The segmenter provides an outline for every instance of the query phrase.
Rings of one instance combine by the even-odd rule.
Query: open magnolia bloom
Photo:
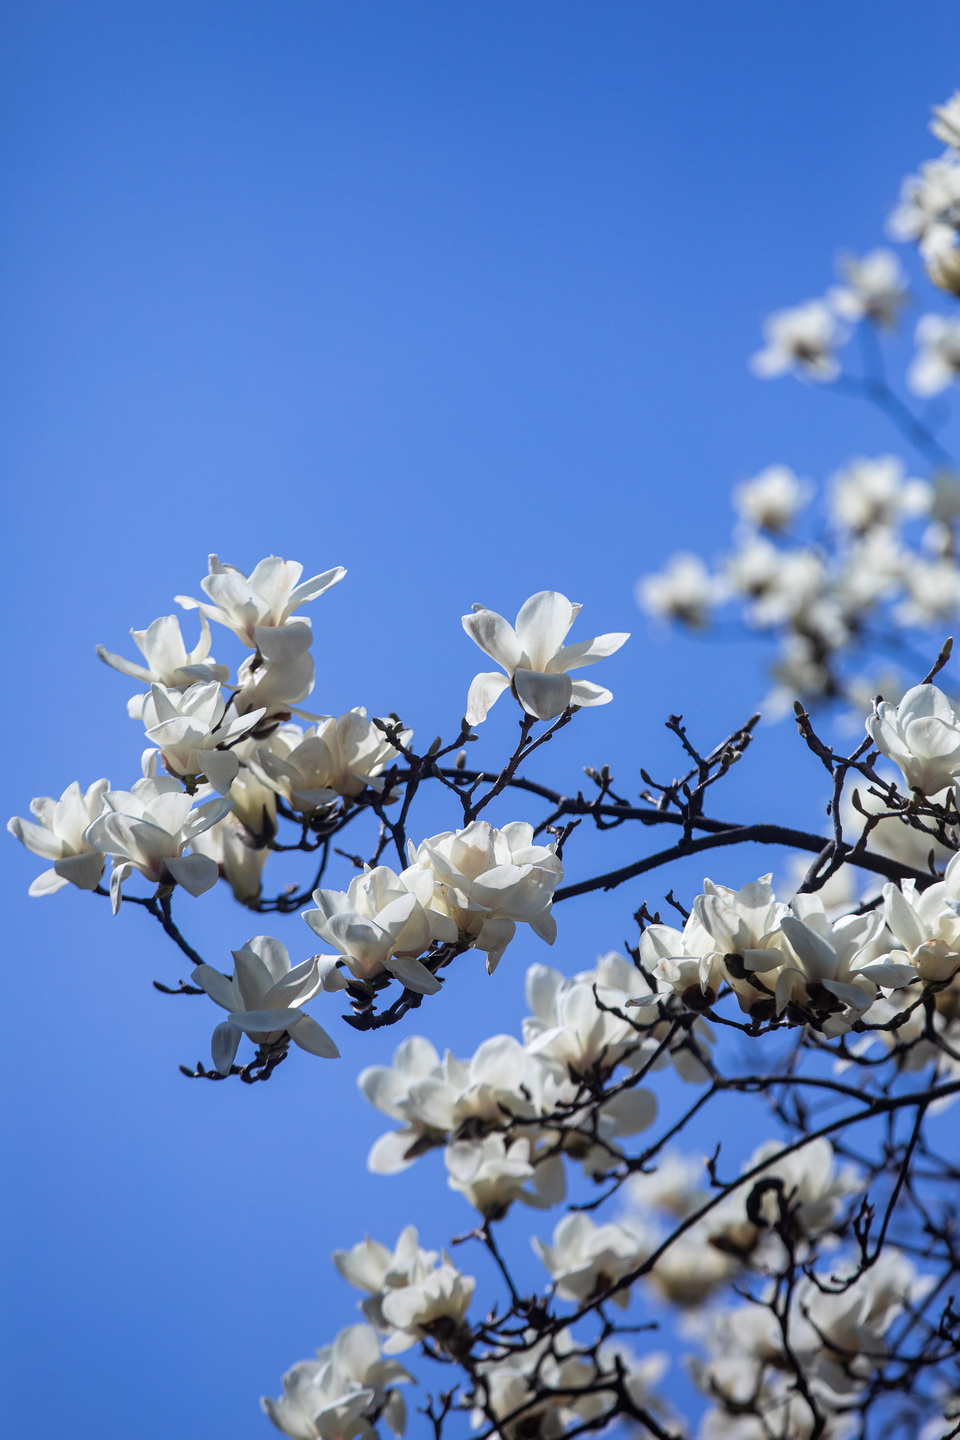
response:
[[[205,963],[195,968],[191,976],[219,1006],[229,1011],[228,1019],[215,1028],[210,1047],[215,1068],[223,1075],[229,1072],[244,1032],[258,1045],[273,1044],[287,1034],[303,1050],[323,1058],[337,1058],[340,1050],[319,1024],[299,1008],[322,990],[342,988],[334,958],[314,956],[291,969],[289,954],[281,942],[269,936],[256,936],[234,953],[235,973],[230,978]]]
[[[89,826],[102,813],[105,796],[109,790],[109,780],[100,779],[83,792],[76,781],[67,787],[58,801],[50,797],[39,797],[30,802],[30,809],[35,821],[14,817],[7,822],[7,829],[31,852],[54,862],[53,867],[45,871],[31,883],[28,893],[33,897],[55,893],[70,882],[82,889],[95,890],[104,869],[104,854],[85,837]]]
[[[278,1429],[293,1440],[375,1440],[377,1419],[383,1418],[395,1436],[403,1435],[405,1427],[405,1406],[401,1393],[391,1387],[413,1379],[398,1361],[382,1359],[379,1338],[370,1326],[358,1323],[341,1331],[334,1342],[318,1351],[316,1360],[299,1362],[283,1376],[284,1393],[279,1399],[261,1398],[262,1408]]]
[[[908,690],[897,706],[883,700],[877,704],[875,713],[866,720],[866,729],[877,748],[900,768],[909,786],[927,796],[934,796],[951,785],[960,772],[960,717],[943,691],[933,684],[921,684]]]
[[[888,978],[880,982],[886,985],[907,985],[919,980],[924,983],[941,984],[951,979],[960,968],[960,857],[953,855],[942,880],[919,892],[914,881],[905,880],[900,888],[890,882],[883,887],[885,923],[897,943],[883,959],[884,966],[892,971],[899,967],[900,977],[896,982]],[[865,966],[865,974],[871,974],[871,966]]]
[[[553,1156],[538,1166],[531,1139],[522,1137],[509,1141],[501,1134],[489,1134],[481,1139],[456,1141],[446,1148],[445,1160],[450,1188],[458,1191],[487,1219],[501,1219],[515,1200],[537,1208],[548,1208],[562,1201],[565,1191],[565,1178],[562,1165]]]
[[[909,291],[899,259],[891,250],[876,249],[861,257],[849,255],[839,257],[838,268],[845,285],[831,289],[829,297],[837,313],[845,319],[855,323],[866,318],[887,329],[895,329],[902,309],[909,297]]]
[[[493,974],[520,921],[527,923],[540,938],[553,945],[558,930],[551,910],[553,893],[564,873],[554,845],[533,845],[533,827],[525,822],[512,822],[499,831],[485,821],[474,821],[461,831],[443,833],[426,840],[416,849],[409,843],[411,866],[404,874],[406,883],[413,887],[412,873],[428,876],[433,896],[428,904],[452,918],[460,935],[472,946],[487,952],[486,970]]]
[[[360,1308],[370,1324],[381,1330],[390,1329],[382,1314],[382,1300],[388,1291],[422,1283],[435,1268],[439,1257],[438,1252],[423,1250],[419,1245],[418,1230],[409,1224],[401,1233],[393,1251],[368,1237],[348,1251],[338,1250],[332,1253],[333,1262],[342,1277],[355,1287],[368,1293],[367,1298],[360,1303]]]
[[[476,1286],[475,1278],[461,1273],[444,1252],[442,1262],[421,1281],[387,1291],[382,1301],[383,1316],[394,1332],[383,1347],[385,1353],[394,1354],[408,1349],[419,1340],[431,1338],[441,1349],[449,1349],[463,1329],[464,1318]]]
[[[196,683],[213,681],[226,682],[229,677],[229,667],[217,664],[209,653],[211,642],[210,627],[205,615],[201,615],[201,635],[197,645],[191,652],[186,650],[178,616],[159,617],[144,631],[131,630],[131,635],[146,660],[145,665],[129,661],[100,645],[96,647],[98,656],[107,664],[121,673],[150,685],[157,684],[172,689],[183,689]],[[143,696],[137,695],[128,702],[128,709],[133,718],[139,718]]]
[[[273,717],[288,718],[289,712],[312,692],[315,681],[315,668],[311,649],[313,636],[310,624],[302,620],[291,620],[285,625],[272,628],[262,627],[257,631],[258,649],[243,662],[238,673],[238,690],[232,702],[241,715],[258,709]]]
[[[597,1225],[585,1214],[573,1212],[563,1217],[554,1229],[552,1245],[536,1237],[532,1239],[533,1248],[553,1278],[559,1297],[581,1304],[603,1293],[642,1262],[648,1249],[638,1230],[613,1222]],[[630,1304],[630,1290],[626,1286],[610,1297],[621,1309]]]
[[[766,346],[751,357],[751,368],[755,374],[763,378],[775,377],[792,370],[808,378],[823,382],[833,381],[840,371],[834,352],[843,339],[833,312],[822,300],[812,300],[799,306],[780,310],[768,316],[762,326]]]
[[[368,788],[380,793],[383,788],[382,773],[399,755],[361,705],[339,717],[325,717],[304,733],[297,725],[283,726],[258,748],[257,761],[264,774],[293,809],[305,814],[342,796],[355,797]],[[412,730],[401,730],[400,739],[405,746],[413,736]]]
[[[298,585],[303,568],[299,563],[272,556],[260,561],[248,577],[235,567],[222,563],[216,554],[209,555],[209,573],[200,583],[210,603],[183,596],[175,596],[176,602],[186,609],[199,609],[202,614],[234,631],[240,640],[251,649],[262,649],[260,630],[286,625],[299,606],[319,596],[342,580],[346,573],[344,567],[335,567]]]
[[[433,892],[432,877],[416,866],[398,875],[385,865],[367,869],[352,881],[347,892],[319,889],[312,894],[318,908],[303,912],[303,918],[321,938],[341,953],[350,972],[359,980],[368,980],[388,972],[418,994],[434,994],[441,988],[439,981],[418,958],[434,941],[455,942],[458,938],[456,924],[449,917],[428,906]]]
[[[255,726],[263,714],[262,709],[241,716],[228,709],[219,682],[196,684],[181,692],[154,684],[143,702],[142,715],[148,739],[158,746],[168,770],[191,780],[203,775],[217,791],[226,795],[239,774],[240,762],[233,750],[226,748]]]
[[[616,652],[630,636],[625,633],[612,633],[566,646],[565,638],[582,607],[558,592],[542,591],[529,598],[519,610],[515,627],[498,614],[477,603],[470,614],[461,618],[465,631],[481,649],[502,666],[505,673],[491,672],[478,674],[470,685],[465,718],[470,725],[482,722],[500,694],[511,687],[527,714],[546,721],[559,715],[570,706],[595,706],[611,701],[611,692],[590,682],[570,679],[568,671],[594,663]]]
[[[122,883],[135,870],[160,887],[179,885],[196,897],[215,885],[219,874],[217,864],[205,855],[182,853],[195,837],[224,817],[231,807],[230,801],[218,796],[192,809],[192,799],[172,777],[148,777],[136,782],[131,791],[109,791],[104,795],[105,811],[85,832],[86,841],[114,860],[110,886],[114,914],[120,908]]]

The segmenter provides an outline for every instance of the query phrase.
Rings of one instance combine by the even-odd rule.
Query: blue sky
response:
[[[730,485],[779,460],[820,478],[850,455],[900,448],[883,420],[810,386],[753,381],[745,368],[765,313],[823,290],[836,252],[875,245],[903,174],[936,151],[926,115],[957,86],[958,17],[946,0],[804,4],[470,3],[32,3],[4,7],[2,304],[7,608],[20,649],[6,661],[19,703],[7,735],[6,814],[23,813],[31,796],[107,774],[118,788],[135,779],[141,740],[123,705],[130,687],[95,660],[94,643],[129,652],[128,631],[172,610],[174,593],[196,593],[210,549],[246,570],[270,551],[303,561],[309,573],[343,563],[349,578],[313,607],[319,677],[311,708],[396,710],[423,735],[455,728],[477,657],[458,620],[475,599],[511,615],[530,592],[557,587],[585,604],[584,632],[633,629],[635,638],[605,669],[616,703],[578,717],[539,769],[572,788],[582,765],[607,762],[636,791],[638,766],[673,767],[662,718],[681,710],[709,741],[744,718],[767,688],[753,649],[658,637],[634,608],[633,582],[679,545],[715,553],[728,533]],[[383,1126],[354,1093],[356,1070],[387,1057],[405,1032],[354,1038],[326,1007],[346,1054],[339,1066],[296,1055],[267,1087],[187,1083],[175,1067],[206,1053],[212,1006],[158,996],[148,982],[182,974],[177,957],[139,912],[112,919],[103,903],[73,892],[29,902],[25,887],[41,865],[8,842],[7,964],[16,976],[3,1099],[13,1171],[5,1182],[10,1432],[22,1438],[246,1440],[269,1432],[255,1402],[288,1366],[353,1318],[353,1298],[326,1263],[330,1249],[416,1221],[431,1245],[471,1223],[432,1158],[392,1181],[365,1178],[362,1157]],[[476,965],[416,1017],[417,1029],[465,1054],[490,1032],[519,1027],[523,968],[545,954],[534,938],[517,943],[492,981]],[[818,785],[785,727],[763,731],[754,769],[731,780],[724,813],[768,814],[771,777],[782,777],[777,809],[817,827]],[[655,879],[646,889],[566,907],[552,963],[572,972],[629,936],[632,909],[663,894]],[[260,927],[235,905],[211,897],[182,905],[184,929],[214,964]],[[601,852],[586,841],[569,869],[631,858],[637,839],[616,834]],[[476,750],[495,761],[510,731],[497,711]],[[755,856],[730,857],[722,878],[744,878],[764,867]],[[307,933],[295,917],[282,933],[294,949]],[[423,834],[454,820],[428,807]]]

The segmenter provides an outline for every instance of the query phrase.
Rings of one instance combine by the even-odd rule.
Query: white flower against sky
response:
[[[413,1379],[397,1361],[383,1359],[378,1338],[371,1327],[359,1323],[342,1330],[333,1343],[318,1351],[316,1360],[299,1362],[283,1376],[283,1395],[277,1399],[261,1398],[261,1407],[279,1430],[293,1440],[376,1440],[375,1422],[381,1415],[395,1436],[403,1435],[405,1427],[405,1408],[401,1393],[391,1387]]]
[[[434,994],[442,986],[419,958],[435,940],[447,943],[457,941],[457,926],[450,917],[432,908],[433,878],[421,867],[412,867],[399,876],[383,864],[356,876],[346,892],[318,889],[312,894],[318,909],[303,911],[303,918],[319,937],[342,953],[348,969],[358,980],[369,980],[388,972],[418,994]]]
[[[109,791],[104,795],[105,811],[85,831],[87,842],[114,860],[110,889],[115,914],[120,905],[122,884],[135,869],[149,881],[161,887],[180,885],[192,895],[200,895],[218,881],[217,864],[205,855],[182,853],[194,838],[229,813],[231,802],[219,796],[192,808],[192,799],[172,777],[143,778],[128,791]]]
[[[350,1284],[367,1293],[367,1297],[359,1306],[370,1324],[381,1330],[390,1329],[382,1314],[382,1299],[388,1291],[422,1283],[435,1268],[439,1257],[438,1252],[420,1248],[417,1228],[409,1224],[401,1233],[393,1250],[368,1237],[348,1250],[333,1251],[332,1259],[338,1271]]]
[[[789,528],[811,497],[813,487],[809,481],[800,479],[790,467],[778,464],[769,466],[754,477],[737,485],[733,492],[733,504],[741,518],[751,524],[778,534]]]
[[[629,1016],[610,1013],[612,1009],[623,1010],[633,998],[650,995],[650,987],[638,969],[613,951],[598,960],[596,968],[568,978],[546,966],[534,964],[527,970],[526,997],[533,1014],[523,1021],[524,1042],[530,1052],[575,1074],[609,1073],[622,1062],[636,1069],[654,1045],[638,1034]],[[657,1111],[653,1095],[642,1091],[649,1096],[650,1110],[648,1125]]]
[[[875,249],[862,257],[842,256],[838,262],[838,269],[845,284],[830,291],[829,297],[839,315],[854,323],[867,318],[886,328],[894,328],[909,294],[905,276],[898,257],[887,249]]]
[[[881,966],[872,947],[883,926],[882,914],[847,915],[832,921],[826,916],[820,896],[800,894],[791,903],[791,912],[779,922],[791,953],[782,955],[775,977],[775,1009],[779,1016],[791,1005],[818,1017],[818,1027],[831,1036],[845,1032],[877,998],[877,984],[889,983],[893,974]],[[773,967],[754,966],[755,970],[766,969],[768,977]],[[869,978],[860,972],[869,967]]]
[[[616,1223],[596,1224],[585,1213],[572,1212],[563,1217],[555,1228],[551,1245],[534,1236],[532,1240],[534,1249],[556,1284],[557,1293],[562,1299],[583,1303],[601,1294],[637,1267],[645,1259],[643,1243],[636,1232]],[[631,1292],[627,1286],[610,1297],[621,1308],[627,1308]]]
[[[412,1036],[397,1048],[391,1066],[371,1066],[362,1071],[357,1082],[366,1099],[383,1113],[402,1122],[403,1129],[381,1135],[370,1151],[368,1166],[374,1173],[389,1174],[405,1169],[423,1150],[457,1137],[462,1128],[472,1135],[509,1128],[511,1116],[531,1117],[534,1113],[532,1098],[537,1092],[536,1062],[513,1036],[499,1035],[485,1040],[469,1060],[457,1060],[448,1050],[442,1059],[432,1044],[423,1037]]]
[[[553,893],[564,874],[554,843],[545,846],[533,844],[533,827],[525,822],[513,822],[498,830],[485,821],[474,821],[462,830],[440,834],[423,841],[415,850],[410,841],[411,870],[404,872],[407,878],[418,867],[435,887],[431,907],[439,909],[452,919],[461,935],[477,948],[487,952],[487,971],[492,973],[515,934],[517,923],[527,923],[538,937],[553,945],[558,930],[551,911]]]
[[[933,796],[950,786],[960,772],[960,717],[943,691],[931,683],[911,687],[897,705],[882,700],[878,703],[874,714],[867,718],[866,729],[877,748],[900,768],[909,786],[928,796]]]
[[[720,597],[716,582],[698,555],[686,552],[678,552],[671,557],[661,572],[643,577],[636,585],[636,600],[641,609],[655,618],[675,620],[695,628],[704,628],[709,622],[711,609]]]
[[[449,1348],[463,1328],[464,1319],[476,1286],[475,1278],[461,1273],[445,1254],[442,1262],[421,1281],[387,1291],[383,1298],[382,1309],[385,1320],[395,1330],[384,1346],[385,1353],[398,1353],[409,1348],[419,1340],[430,1338],[442,1348]]]
[[[763,378],[771,378],[792,371],[821,382],[830,382],[838,376],[839,368],[835,353],[843,338],[834,314],[824,301],[813,300],[796,307],[780,310],[768,316],[763,325],[765,347],[753,355],[750,363],[754,373]]]
[[[960,164],[956,155],[948,153],[938,159],[927,162],[921,167],[919,174],[906,177],[902,185],[900,203],[889,217],[888,226],[889,232],[895,239],[924,241],[935,230],[955,230],[960,222]]]
[[[907,383],[914,393],[925,397],[940,393],[960,377],[960,321],[933,314],[921,316],[916,328],[917,354],[908,370]]]
[[[201,634],[197,645],[191,652],[186,650],[178,616],[158,617],[146,630],[130,632],[146,663],[131,662],[100,645],[96,647],[98,656],[107,664],[121,673],[151,685],[155,683],[173,689],[182,689],[198,682],[213,681],[226,682],[229,677],[229,667],[217,664],[210,654],[211,636],[207,616],[201,615]],[[142,700],[139,695],[128,702],[131,713],[138,719]]]
[[[934,136],[955,149],[960,149],[960,91],[955,91],[943,105],[932,107],[933,117],[929,127]]]
[[[556,591],[542,591],[529,598],[519,610],[514,627],[498,614],[477,603],[470,614],[461,618],[465,631],[483,651],[501,665],[504,671],[477,674],[470,686],[465,717],[470,725],[480,723],[503,691],[511,687],[527,714],[545,721],[560,715],[568,706],[595,706],[612,700],[611,692],[590,682],[571,679],[568,672],[603,659],[616,652],[630,636],[624,633],[613,633],[568,645],[563,642],[582,607]]]
[[[448,1146],[444,1154],[450,1188],[458,1191],[487,1219],[501,1219],[515,1200],[542,1209],[563,1199],[563,1188],[551,1190],[537,1185],[541,1175],[554,1174],[556,1167],[536,1167],[531,1150],[531,1141],[523,1136],[509,1142],[502,1134],[489,1134],[481,1139],[457,1141]]]
[[[110,782],[102,778],[83,791],[77,781],[69,785],[58,800],[48,797],[38,797],[30,802],[33,821],[13,816],[6,827],[30,852],[54,862],[53,866],[40,874],[31,884],[28,893],[34,897],[54,893],[70,883],[87,890],[96,889],[104,868],[104,854],[87,837],[86,833],[91,823],[102,813]]]
[[[833,476],[830,501],[832,517],[839,526],[860,533],[876,527],[888,526],[900,519],[920,516],[928,512],[933,500],[932,487],[923,480],[907,477],[904,462],[898,456],[886,455],[871,459],[858,457]]]
[[[220,793],[227,794],[239,774],[240,762],[230,745],[255,726],[263,714],[262,709],[242,716],[227,707],[220,683],[196,683],[182,692],[154,684],[143,702],[142,715],[147,738],[160,749],[167,768],[175,774],[194,780],[201,775]]]
[[[256,1044],[271,1044],[287,1033],[300,1048],[324,1058],[338,1058],[339,1050],[329,1035],[300,1008],[323,989],[340,989],[334,959],[315,955],[293,968],[283,943],[269,936],[256,936],[233,954],[235,966],[232,978],[203,963],[194,969],[192,977],[219,1006],[230,1012],[227,1019],[215,1028],[210,1048],[214,1064],[219,1073],[228,1073],[235,1058],[242,1034],[246,1033]]]
[[[960,856],[954,855],[947,867],[943,879],[920,892],[913,881],[903,881],[901,888],[889,882],[883,888],[885,923],[896,943],[882,959],[890,965],[901,964],[903,971],[900,984],[908,984],[917,979],[925,983],[941,983],[951,979],[960,968]]]
[[[276,789],[295,810],[307,813],[342,796],[355,797],[368,788],[380,793],[383,788],[382,774],[398,757],[400,752],[391,745],[361,705],[340,717],[325,717],[305,732],[295,725],[282,726],[257,751],[258,764]],[[402,729],[399,738],[405,746],[412,740],[413,730]]]
[[[188,596],[175,596],[176,602],[186,609],[199,609],[204,616],[228,627],[251,649],[262,648],[262,630],[286,625],[300,606],[326,592],[344,578],[346,571],[341,567],[336,567],[299,584],[303,568],[301,564],[272,555],[260,561],[248,577],[235,567],[221,563],[217,555],[209,555],[209,574],[200,582],[208,601],[198,601]]]
[[[259,708],[272,717],[288,718],[291,711],[310,694],[314,686],[315,668],[310,648],[313,639],[311,627],[305,621],[291,621],[284,625],[272,628],[262,627],[257,630],[258,649],[244,661],[238,672],[238,690],[232,703],[241,714]]]

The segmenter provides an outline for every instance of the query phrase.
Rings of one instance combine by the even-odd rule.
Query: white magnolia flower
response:
[[[318,1351],[316,1361],[301,1361],[283,1376],[284,1394],[277,1399],[261,1398],[261,1406],[278,1430],[295,1440],[376,1440],[376,1420],[382,1417],[395,1435],[402,1435],[405,1428],[405,1408],[401,1393],[391,1387],[413,1379],[397,1361],[382,1359],[378,1337],[368,1325],[359,1324],[343,1329],[332,1344]]]
[[[319,889],[312,893],[318,909],[303,912],[303,918],[322,939],[342,953],[348,969],[358,980],[369,980],[388,972],[418,994],[435,994],[441,987],[439,981],[419,958],[434,941],[449,943],[457,941],[457,926],[449,916],[432,907],[433,879],[422,867],[412,867],[398,875],[384,865],[366,869],[352,880],[347,892]]]
[[[209,653],[211,642],[210,629],[206,616],[201,615],[201,635],[197,645],[191,652],[186,650],[178,616],[159,617],[144,631],[131,630],[131,635],[146,660],[145,665],[129,661],[100,645],[96,647],[98,656],[111,667],[148,685],[157,684],[172,689],[183,689],[198,682],[226,682],[229,677],[229,667],[217,664]],[[142,698],[139,694],[128,703],[128,709],[134,718],[139,718]]]
[[[238,672],[238,690],[233,702],[235,709],[242,714],[259,709],[272,719],[285,718],[314,690],[315,668],[310,648],[313,639],[310,625],[301,619],[274,627],[258,627],[257,632],[257,650],[244,661]]]
[[[919,516],[929,511],[933,498],[932,488],[925,481],[906,477],[904,463],[898,456],[886,455],[874,459],[860,458],[854,460],[833,477],[831,509],[834,520],[842,527],[858,533],[893,524],[899,519]]]
[[[240,716],[227,707],[219,682],[196,683],[182,692],[154,684],[143,701],[142,716],[148,739],[159,748],[169,771],[193,781],[202,775],[221,795],[228,792],[239,774],[240,761],[230,745],[255,726],[263,714],[263,710]]]
[[[636,585],[636,600],[641,609],[655,618],[672,619],[697,629],[705,628],[709,621],[711,608],[720,597],[717,584],[698,555],[686,552],[678,552],[671,557],[661,572],[643,577]]]
[[[860,258],[853,256],[841,256],[838,262],[838,269],[845,284],[830,291],[829,297],[839,315],[855,323],[866,318],[885,328],[895,328],[901,309],[908,297],[909,292],[899,258],[887,249],[877,249]]]
[[[837,1167],[833,1148],[828,1139],[820,1137],[791,1153],[784,1154],[782,1144],[775,1140],[764,1142],[741,1167],[746,1173],[768,1159],[760,1179],[772,1178],[782,1181],[783,1202],[789,1214],[790,1227],[795,1235],[813,1239],[829,1229],[836,1219],[843,1201],[858,1193],[864,1186],[851,1166]],[[759,1214],[768,1227],[776,1224],[780,1216],[777,1194],[767,1190],[759,1201]],[[745,1184],[733,1194],[739,1213],[744,1214],[746,1200],[753,1186]]]
[[[361,706],[338,718],[325,717],[305,732],[295,725],[282,726],[257,751],[258,763],[269,780],[292,808],[305,814],[342,796],[355,797],[368,788],[380,793],[383,789],[382,773],[398,758],[399,753]],[[413,730],[402,729],[399,737],[402,744],[409,745]]]
[[[905,598],[894,609],[894,617],[901,625],[929,627],[945,622],[950,623],[960,608],[960,572],[953,558],[930,560],[911,555],[901,572]]]
[[[876,912],[829,920],[819,896],[799,894],[791,903],[791,913],[783,917],[779,925],[789,945],[790,956],[780,954],[775,983],[775,1009],[779,1016],[790,1007],[798,1007],[801,1019],[815,1017],[815,1024],[827,1035],[843,1034],[877,998],[877,984],[889,983],[891,975],[876,959],[874,944],[883,926],[883,916]],[[753,965],[754,970],[767,969],[766,965]]]
[[[938,229],[954,230],[960,222],[960,164],[957,156],[949,153],[939,159],[927,162],[921,168],[919,174],[906,177],[901,188],[900,204],[889,217],[888,230],[894,239],[923,241]]]
[[[931,396],[941,392],[960,377],[960,321],[928,313],[918,321],[916,332],[918,352],[907,372],[907,385],[918,395]]]
[[[458,1337],[464,1332],[464,1319],[476,1285],[476,1278],[460,1273],[445,1254],[442,1261],[423,1281],[390,1290],[383,1296],[382,1307],[384,1318],[394,1331],[384,1347],[386,1353],[398,1353],[409,1348],[419,1340],[430,1339],[442,1349],[456,1349]]]
[[[300,1048],[324,1058],[337,1058],[340,1052],[328,1033],[299,1008],[323,989],[339,989],[335,960],[329,957],[314,956],[291,969],[289,954],[281,942],[269,936],[256,936],[234,953],[235,971],[231,978],[204,963],[195,968],[191,976],[219,1006],[229,1011],[228,1019],[215,1028],[210,1047],[215,1067],[222,1075],[230,1072],[243,1032],[257,1044],[272,1044],[287,1033]]]
[[[272,555],[260,561],[248,577],[235,567],[223,564],[216,555],[209,555],[209,574],[200,583],[210,603],[183,596],[175,596],[176,602],[186,609],[199,609],[204,616],[228,627],[251,649],[262,649],[262,630],[285,625],[300,606],[326,592],[344,578],[346,571],[339,566],[299,584],[303,566]]]
[[[371,1066],[362,1071],[357,1082],[366,1099],[385,1114],[402,1122],[402,1130],[387,1132],[376,1141],[368,1158],[368,1166],[374,1173],[389,1174],[405,1169],[426,1149],[463,1135],[476,1136],[509,1128],[511,1116],[532,1117],[535,1112],[532,1098],[538,1091],[537,1063],[513,1036],[499,1035],[485,1040],[469,1060],[457,1060],[448,1050],[442,1060],[429,1040],[414,1035],[397,1048],[391,1066]]]
[[[595,706],[611,701],[611,692],[586,680],[572,680],[567,672],[606,658],[617,651],[630,636],[624,633],[613,633],[568,645],[563,642],[582,607],[555,591],[542,591],[527,599],[517,615],[515,628],[500,615],[477,603],[461,621],[468,636],[506,672],[479,673],[470,685],[465,718],[470,725],[481,723],[501,692],[511,687],[526,713],[544,721],[558,716],[570,706]]]
[[[557,1166],[536,1166],[530,1139],[522,1137],[509,1141],[501,1134],[489,1134],[481,1139],[457,1141],[446,1148],[445,1160],[450,1188],[460,1192],[487,1219],[501,1219],[516,1200],[537,1208],[547,1208],[563,1199],[563,1188],[554,1184]]]
[[[646,1253],[639,1235],[621,1224],[611,1223],[596,1225],[586,1214],[573,1212],[565,1216],[554,1229],[552,1244],[547,1244],[536,1237],[532,1238],[533,1247],[556,1284],[557,1294],[563,1299],[583,1303],[599,1296],[642,1263]],[[629,1286],[619,1290],[610,1297],[620,1308],[627,1308],[630,1298]]]
[[[31,883],[28,894],[35,897],[54,893],[70,882],[82,889],[93,890],[98,885],[104,868],[104,854],[85,837],[89,826],[101,814],[110,782],[102,778],[83,792],[76,781],[69,785],[58,800],[46,796],[36,798],[29,803],[33,821],[12,817],[6,828],[31,852],[54,862],[53,866],[41,874]]]
[[[220,820],[230,809],[230,802],[220,796],[192,808],[192,800],[172,777],[147,777],[135,783],[131,791],[108,791],[104,796],[105,811],[84,832],[87,842],[114,859],[110,887],[114,913],[120,908],[122,882],[135,870],[160,887],[179,885],[193,895],[202,894],[218,881],[217,864],[205,855],[182,853],[195,837]]]
[[[751,357],[751,367],[754,373],[763,378],[771,378],[793,370],[808,378],[824,382],[832,381],[840,373],[835,351],[843,339],[835,315],[823,300],[812,300],[799,306],[774,312],[764,321],[763,330],[766,346]]]
[[[907,985],[918,979],[925,983],[941,984],[951,979],[960,969],[960,856],[953,855],[942,880],[919,892],[913,881],[903,881],[901,889],[891,883],[883,886],[884,916],[887,928],[897,943],[883,959],[887,966],[902,966],[900,979],[887,979],[879,983],[894,985]],[[864,973],[872,974],[871,966]]]
[[[942,106],[933,106],[933,117],[929,127],[932,133],[939,139],[955,149],[960,149],[960,91],[956,91]]]
[[[422,1283],[436,1267],[439,1252],[423,1250],[419,1245],[418,1231],[413,1225],[403,1228],[393,1251],[368,1237],[348,1251],[334,1250],[332,1258],[337,1270],[350,1284],[368,1293],[360,1307],[369,1323],[382,1331],[390,1328],[382,1314],[382,1300],[388,1291]]]
[[[614,952],[599,958],[595,969],[569,977],[538,963],[527,968],[526,997],[533,1014],[523,1020],[524,1041],[529,1051],[575,1075],[609,1074],[622,1062],[636,1069],[655,1046],[638,1033],[629,1015],[610,1013],[614,1008],[623,1012],[632,1000],[652,994],[639,969]],[[655,1097],[650,1092],[634,1092],[648,1096],[649,1125],[656,1115]]]
[[[754,477],[736,486],[733,493],[733,503],[740,517],[751,524],[775,533],[781,533],[790,527],[799,512],[811,497],[812,487],[809,481],[800,479],[791,468],[785,465],[771,465]]]
[[[513,822],[498,830],[484,821],[474,821],[461,831],[443,833],[424,840],[418,848],[409,845],[411,868],[404,873],[405,883],[412,886],[411,871],[420,868],[435,888],[431,906],[444,912],[454,923],[460,935],[476,948],[487,952],[486,969],[492,974],[514,936],[517,923],[526,922],[538,937],[553,945],[558,930],[551,910],[553,893],[564,874],[553,843],[546,846],[533,844],[533,827],[525,822]]]
[[[897,706],[883,700],[878,703],[874,714],[866,720],[866,729],[877,748],[900,768],[909,786],[927,796],[932,796],[949,787],[960,772],[960,719],[946,695],[934,684],[922,684],[909,689]]]

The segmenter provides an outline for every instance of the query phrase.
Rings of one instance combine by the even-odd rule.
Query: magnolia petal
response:
[[[304,1015],[292,1025],[289,1031],[291,1039],[301,1048],[322,1058],[339,1058],[340,1053],[335,1043],[327,1033],[312,1017]]]
[[[470,726],[483,722],[494,703],[510,684],[510,677],[500,672],[482,672],[475,676],[469,688],[464,719]]]
[[[36,877],[29,887],[28,896],[35,898],[55,893],[65,887],[69,882],[66,877],[61,876],[54,868],[50,868]]]
[[[575,612],[573,606],[566,596],[554,591],[541,591],[530,597],[522,606],[516,620],[516,633],[527,657],[530,668],[534,670],[544,670],[560,649],[573,622]]]
[[[570,703],[581,707],[588,707],[597,706],[609,703],[613,698],[613,693],[608,689],[585,680],[578,679],[572,682],[571,698]]]
[[[81,889],[94,890],[98,884],[103,872],[105,858],[100,852],[94,851],[79,855],[64,857],[55,861],[53,869],[58,876]]]
[[[483,651],[489,655],[511,675],[523,659],[523,647],[514,629],[504,617],[482,606],[474,606],[473,613],[462,617],[462,624],[465,631]]]
[[[214,1030],[211,1040],[211,1055],[216,1070],[221,1074],[228,1074],[235,1058],[242,1035],[242,1030],[228,1020],[220,1023]]]
[[[219,876],[219,868],[215,861],[206,856],[197,854],[190,854],[186,856],[167,858],[166,867],[172,877],[182,888],[195,897],[204,893],[217,883]]]
[[[303,1017],[303,1012],[295,1008],[275,1008],[232,1012],[229,1017],[230,1022],[246,1032],[256,1034],[268,1034],[285,1030],[289,1031],[296,1022]]]
[[[213,750],[203,752],[203,770],[209,783],[222,795],[226,795],[240,772],[240,761],[233,750]]]
[[[525,711],[543,721],[558,717],[571,703],[573,684],[567,674],[550,675],[529,669],[517,669],[514,675],[514,686]]]
[[[394,955],[385,961],[385,966],[410,990],[419,994],[436,994],[442,989],[441,982],[419,960],[411,957]]]

